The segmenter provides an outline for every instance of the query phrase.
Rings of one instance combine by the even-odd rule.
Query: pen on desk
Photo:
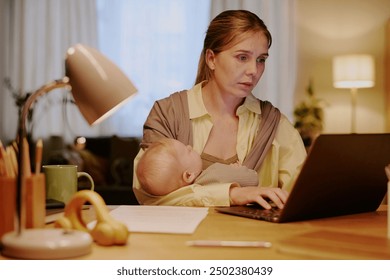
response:
[[[212,240],[192,240],[194,241],[189,241],[186,243],[188,246],[203,247],[249,247],[264,248],[268,248],[272,246],[272,243],[267,241],[234,241]]]
[[[35,156],[35,174],[39,174],[41,170],[42,156],[43,144],[42,139],[39,139],[36,145]]]

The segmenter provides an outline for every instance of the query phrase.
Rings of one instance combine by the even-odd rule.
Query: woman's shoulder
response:
[[[278,129],[275,136],[275,140],[281,144],[284,143],[284,144],[288,144],[295,141],[293,139],[298,142],[301,141],[301,137],[299,133],[287,116],[281,113],[281,117],[279,123]]]
[[[189,89],[185,89],[172,93],[168,96],[157,101],[158,102],[169,102],[181,100],[185,100],[186,101],[188,97],[188,95],[195,94],[201,92],[201,87],[202,83],[200,83],[196,85]]]
[[[260,104],[260,107],[264,108],[266,106],[270,106],[280,111],[280,118],[278,128],[276,135],[276,139],[277,141],[287,139],[292,136],[295,137],[300,137],[298,132],[293,125],[289,118],[275,106],[269,101],[265,100],[262,100],[258,98],[253,95],[249,96],[252,103],[258,102],[255,104]]]
[[[187,107],[188,107],[187,102],[187,90],[183,90],[181,91],[175,92],[164,98],[155,101],[153,106],[151,112],[155,111],[159,112],[172,113],[178,110],[188,110]]]
[[[188,90],[180,90],[182,91],[177,91],[173,93],[170,94],[170,95],[160,99],[155,102],[158,103],[162,103],[171,102],[177,100],[179,100],[185,98],[185,99],[187,98],[187,94]]]

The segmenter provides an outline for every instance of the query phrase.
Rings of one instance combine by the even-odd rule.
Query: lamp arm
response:
[[[24,206],[25,204],[23,200],[25,199],[25,167],[26,161],[23,140],[26,134],[26,127],[25,125],[27,117],[28,112],[32,104],[36,101],[38,97],[42,96],[54,89],[59,88],[70,86],[68,77],[64,77],[63,79],[56,80],[47,84],[36,90],[33,94],[29,96],[24,105],[19,117],[18,136],[18,164],[17,188],[16,193],[16,202],[17,226],[17,230],[18,234],[21,234],[25,221],[25,211]]]
[[[25,120],[26,122],[28,112],[31,106],[36,100],[37,98],[46,94],[52,90],[58,88],[69,86],[69,78],[67,77],[62,78],[64,79],[55,80],[47,84],[46,84],[37,90],[31,95],[29,97],[26,101],[23,107],[21,114],[20,125],[21,125],[24,130],[25,128]]]

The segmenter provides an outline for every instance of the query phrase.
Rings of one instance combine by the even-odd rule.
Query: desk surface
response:
[[[83,259],[221,259],[352,259],[390,259],[390,242],[387,238],[387,206],[382,206],[375,212],[314,220],[281,224],[277,224],[217,213],[210,207],[208,215],[198,228],[194,234],[190,235],[135,233],[131,233],[126,246],[105,247],[94,245],[92,254],[80,258]],[[191,247],[186,245],[186,241],[203,239],[214,240],[243,240],[247,241],[264,240],[272,242],[273,246],[269,248],[261,248]]]
[[[215,259],[225,260],[232,259],[268,259],[272,260],[295,259],[390,259],[390,239],[387,239],[387,206],[382,206],[375,212],[306,221],[278,224],[222,214],[210,207],[208,216],[203,220],[194,234],[190,235],[142,233],[130,233],[127,245],[106,247],[94,244],[91,254],[77,258],[94,260],[105,259],[129,259],[146,260],[150,259],[159,260],[182,259],[186,260]],[[216,247],[191,247],[185,244],[187,240],[239,240],[250,241],[263,240],[272,242],[272,248],[238,248]]]

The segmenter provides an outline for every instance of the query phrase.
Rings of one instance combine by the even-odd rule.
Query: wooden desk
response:
[[[210,207],[208,215],[193,235],[160,234],[142,233],[131,233],[126,246],[119,246],[105,247],[94,244],[91,254],[77,258],[97,260],[102,259],[172,260],[197,260],[208,259],[212,260],[257,259],[282,260],[295,259],[390,259],[390,239],[387,239],[387,206],[382,206],[375,212],[283,224],[277,224],[217,213]],[[191,247],[186,245],[186,241],[199,239],[220,240],[243,240],[248,241],[263,240],[272,242],[272,248],[261,248]]]
[[[220,259],[351,259],[390,259],[390,242],[387,238],[387,206],[383,206],[375,212],[284,224],[277,224],[217,213],[210,207],[208,215],[193,235],[154,234],[136,233],[131,233],[127,246],[105,247],[95,245],[91,254],[80,258],[83,259]],[[269,248],[212,248],[190,247],[186,245],[186,241],[199,239],[220,240],[264,240],[272,242],[273,246]]]

